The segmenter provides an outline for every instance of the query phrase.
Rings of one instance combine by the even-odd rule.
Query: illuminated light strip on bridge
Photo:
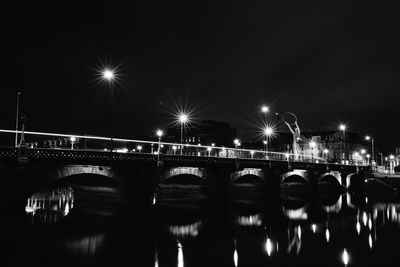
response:
[[[56,137],[65,137],[67,138],[74,137],[82,139],[97,140],[110,141],[125,142],[129,143],[152,144],[156,144],[160,142],[156,141],[150,141],[129,139],[117,138],[104,137],[98,136],[90,136],[80,135],[68,134],[48,133],[44,132],[24,131],[24,134],[29,135],[51,136]],[[159,143],[163,145],[178,146],[202,148],[206,149],[211,147],[212,149],[227,150],[227,149],[237,151],[247,152],[251,153],[252,152],[257,153],[286,156],[297,156],[294,153],[275,152],[260,150],[245,149],[225,147],[207,146],[200,145],[184,144],[164,142]],[[325,159],[323,158],[310,156],[308,155],[299,154],[297,155],[305,158],[309,158],[314,160],[318,160],[325,161]],[[8,133],[13,134],[18,133],[22,133],[22,131],[10,130],[4,129],[0,129],[0,133]]]

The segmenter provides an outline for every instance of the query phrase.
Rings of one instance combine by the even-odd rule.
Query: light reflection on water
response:
[[[379,252],[382,258],[382,247],[389,246],[386,240],[392,236],[400,237],[400,203],[383,203],[363,196],[359,198],[353,195],[344,194],[334,198],[329,204],[308,202],[295,205],[281,205],[276,207],[276,213],[268,209],[258,211],[249,215],[240,215],[231,210],[219,210],[218,214],[226,214],[218,218],[211,216],[194,219],[189,223],[161,223],[155,219],[148,218],[132,210],[132,215],[138,220],[148,221],[155,220],[154,228],[148,229],[148,233],[158,233],[147,238],[154,238],[152,245],[142,249],[150,251],[152,266],[203,266],[215,261],[215,265],[246,266],[246,262],[254,262],[254,266],[268,265],[270,260],[283,266],[299,258],[308,263],[319,263],[329,262],[329,266],[359,265],[378,262],[376,251],[380,248]],[[48,220],[54,222],[67,215],[74,204],[73,190],[64,188],[63,190],[57,189],[44,193],[33,194],[28,200],[25,210],[31,217],[43,211],[50,211],[59,214],[57,218],[47,219],[40,217],[42,221]],[[98,249],[108,241],[106,233],[67,240],[65,250],[98,258]],[[162,235],[156,230],[161,226],[169,236]],[[146,236],[142,228],[134,229],[138,234]],[[225,258],[211,257],[206,255],[229,255]],[[173,244],[164,240],[173,239]],[[312,257],[309,253],[310,247],[313,251]],[[213,247],[208,251],[204,249],[208,247]],[[173,217],[167,211],[167,216]]]
[[[172,225],[168,227],[170,233],[174,236],[178,238],[193,237],[197,237],[199,233],[199,230],[202,224],[201,220],[196,222],[191,224],[185,225]]]
[[[87,256],[92,257],[96,255],[96,253],[100,247],[104,244],[105,238],[106,237],[104,233],[100,233],[96,234],[91,234],[81,237],[67,240],[65,243],[65,247],[66,247],[68,251],[77,254],[84,254],[84,256]]]
[[[253,215],[235,215],[234,219],[236,224],[240,226],[250,226],[248,227],[255,226],[261,226],[262,224],[262,214],[255,214]]]
[[[69,214],[70,210],[74,207],[74,194],[72,188],[68,187],[64,187],[60,188],[57,188],[43,192],[39,192],[34,194],[28,198],[26,203],[25,210],[26,213],[30,218],[31,223],[50,223],[48,224],[56,223]]]

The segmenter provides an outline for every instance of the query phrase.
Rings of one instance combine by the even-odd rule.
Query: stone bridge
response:
[[[14,148],[0,148],[0,173],[8,185],[14,188],[24,185],[26,194],[59,180],[67,180],[73,177],[80,177],[83,181],[87,176],[96,177],[100,180],[108,180],[122,184],[131,190],[133,194],[150,194],[161,184],[201,184],[213,190],[217,194],[247,178],[253,178],[245,181],[266,184],[279,191],[280,185],[291,182],[302,183],[306,185],[315,185],[321,182],[330,183],[347,188],[362,185],[365,173],[369,171],[369,167],[321,163],[279,161],[260,159],[241,159],[235,158],[162,155],[139,153],[115,153],[99,151],[87,151],[52,149],[27,149],[21,152]]]

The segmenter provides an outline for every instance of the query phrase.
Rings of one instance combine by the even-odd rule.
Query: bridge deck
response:
[[[164,154],[157,155],[146,153],[122,153],[94,150],[80,150],[58,149],[28,148],[18,151],[18,148],[2,147],[0,150],[0,161],[16,161],[20,158],[23,158],[30,162],[44,161],[73,162],[104,164],[128,163],[149,164],[156,165],[159,160],[165,166],[185,166],[200,167],[223,166],[230,166],[234,168],[252,168],[273,169],[277,168],[296,169],[309,169],[333,171],[346,171],[353,172],[369,170],[369,166],[359,165],[347,165],[323,163],[319,163],[295,161],[289,161],[258,159],[224,157],[202,156],[187,156]]]

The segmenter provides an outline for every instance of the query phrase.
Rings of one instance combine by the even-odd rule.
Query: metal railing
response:
[[[314,157],[309,155],[295,154],[284,152],[279,152],[251,149],[227,147],[207,146],[203,145],[185,144],[157,141],[141,140],[95,136],[51,133],[41,132],[25,131],[23,132],[25,143],[23,145],[29,148],[34,148],[39,149],[43,148],[50,149],[67,149],[75,151],[83,151],[123,153],[138,153],[160,155],[168,155],[205,157],[232,158],[255,160],[272,160],[292,162],[303,162],[326,163],[326,159],[319,157]],[[22,134],[22,131],[0,129],[0,133],[9,134]]]

